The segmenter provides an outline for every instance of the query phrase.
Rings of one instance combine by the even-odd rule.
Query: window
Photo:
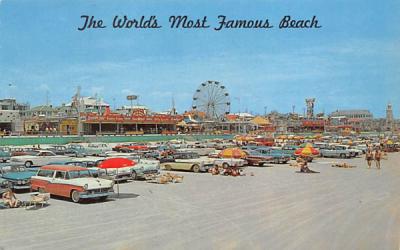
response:
[[[37,176],[48,177],[52,177],[54,173],[54,170],[39,170],[38,174],[37,175]]]
[[[61,179],[65,179],[66,172],[62,171],[56,171],[55,178]]]
[[[69,172],[69,176],[71,179],[75,178],[79,178],[90,177],[91,175],[89,171],[88,170],[84,170],[82,171],[71,171]]]

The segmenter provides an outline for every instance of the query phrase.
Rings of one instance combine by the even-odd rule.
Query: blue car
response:
[[[270,148],[266,147],[261,147],[254,150],[266,156],[270,156],[273,157],[273,162],[277,164],[284,164],[291,160],[292,155],[290,154],[288,154],[280,150]]]
[[[27,169],[23,166],[4,166],[0,167],[0,176],[2,180],[2,185],[12,189],[15,190],[30,190],[31,186],[30,180],[32,176],[36,175],[36,171],[31,169]]]

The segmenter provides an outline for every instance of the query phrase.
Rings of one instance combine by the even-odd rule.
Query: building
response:
[[[337,117],[344,117],[348,119],[373,119],[373,114],[368,110],[338,110],[334,112],[332,112],[329,116],[330,118]]]
[[[386,130],[389,131],[394,131],[395,127],[394,126],[394,120],[392,106],[390,102],[387,106],[386,113]]]
[[[29,109],[29,105],[25,104],[17,103],[15,99],[9,98],[8,99],[4,99],[0,100],[0,131],[10,131],[19,133],[23,132],[23,124],[22,120],[21,120],[24,115],[24,112]]]
[[[312,119],[314,116],[314,108],[315,98],[309,98],[304,101],[306,101],[307,111],[307,119]]]
[[[80,97],[79,100],[81,107],[81,112],[97,112],[101,113],[105,112],[106,108],[110,108],[110,105],[102,100],[101,98],[93,97]],[[76,109],[74,102],[72,102],[65,104],[66,107],[70,107],[72,109]]]

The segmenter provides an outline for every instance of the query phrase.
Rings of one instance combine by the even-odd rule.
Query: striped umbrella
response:
[[[294,154],[297,156],[315,156],[319,155],[319,151],[316,149],[312,147],[301,147],[303,148],[298,148],[295,152]]]
[[[228,148],[221,151],[218,156],[222,158],[244,158],[246,155],[246,153],[242,150],[239,148]]]

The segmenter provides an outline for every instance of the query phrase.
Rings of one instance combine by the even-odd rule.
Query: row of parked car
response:
[[[168,170],[181,170],[197,172],[206,172],[214,166],[229,167],[262,166],[269,163],[284,164],[295,158],[295,153],[297,146],[287,145],[280,147],[270,147],[254,145],[245,145],[240,148],[247,154],[240,158],[225,158],[218,154],[218,150],[234,146],[234,142],[226,141],[218,144],[201,142],[187,143],[154,143],[150,144],[138,143],[130,143],[122,144],[111,147],[105,143],[97,143],[84,146],[80,144],[60,145],[51,145],[38,150],[38,147],[13,150],[3,148],[0,152],[9,152],[8,158],[3,158],[4,163],[0,168],[0,188],[10,187],[16,190],[24,190],[51,191],[51,193],[69,197],[76,202],[85,198],[98,198],[105,197],[107,193],[111,192],[111,183],[132,180],[144,179],[146,175],[159,173],[161,168]],[[344,158],[355,157],[365,152],[362,148],[355,148],[344,145],[315,143],[314,147],[318,148],[322,157],[339,157]],[[122,157],[135,161],[134,165],[116,169],[103,169],[98,166],[108,158]],[[65,191],[66,186],[71,187],[80,187],[73,190]]]

